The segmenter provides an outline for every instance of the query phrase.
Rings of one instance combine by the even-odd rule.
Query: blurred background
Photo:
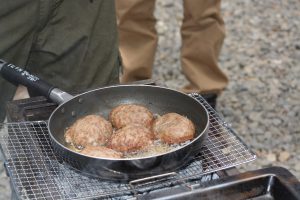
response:
[[[300,0],[269,0],[261,1],[257,0],[239,1],[222,0],[222,11],[226,28],[226,36],[220,59],[220,66],[228,76],[230,80],[230,84],[218,99],[217,110],[232,127],[243,140],[258,156],[256,161],[239,167],[240,171],[250,170],[270,166],[281,166],[288,169],[300,180],[300,32]],[[182,18],[182,0],[158,0],[155,16],[158,20],[157,29],[159,36],[159,44],[154,69],[154,79],[158,79],[159,83],[175,89],[183,87],[187,82],[181,71],[179,56],[181,43],[180,34],[180,29]]]
[[[300,0],[268,0],[262,1],[256,0],[238,1],[222,0],[222,10],[226,27],[226,36],[220,59],[220,66],[228,76],[230,80],[230,84],[218,99],[217,110],[232,127],[242,139],[258,156],[257,161],[239,166],[239,170],[244,171],[270,166],[281,166],[286,168],[300,179],[300,11]],[[159,45],[156,55],[153,78],[160,84],[174,89],[178,89],[185,85],[187,81],[181,72],[180,61],[180,51],[181,41],[179,31],[183,15],[182,11],[182,0],[157,0],[155,15],[158,21],[156,28],[159,34]],[[2,166],[0,166],[0,199],[8,199],[10,194],[9,181]]]

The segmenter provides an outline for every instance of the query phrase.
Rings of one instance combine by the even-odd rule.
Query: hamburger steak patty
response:
[[[124,104],[116,107],[110,112],[109,119],[114,127],[118,129],[119,129],[126,126],[130,124],[139,124],[144,126],[148,128],[151,128],[154,118],[152,113],[145,107],[140,105],[130,104]]]
[[[153,131],[156,138],[160,139],[164,142],[169,143],[167,144],[180,143],[194,138],[195,132],[195,127],[192,121],[185,117],[176,113],[168,113],[158,118],[154,121],[153,127]]]
[[[86,146],[80,153],[90,156],[96,157],[111,158],[122,158],[122,156],[123,156],[121,152],[118,152],[112,149],[102,146],[92,146],[88,145],[90,146]]]
[[[131,124],[131,125],[126,126],[116,131],[112,136],[110,143],[110,147],[115,150],[117,151],[124,152],[130,152],[138,150],[144,149],[147,147],[152,144],[153,133],[147,128],[140,125],[135,125]]]
[[[88,145],[96,146],[99,145],[105,145],[108,141],[110,139],[112,132],[113,134],[113,129],[111,123],[102,117],[98,115],[88,115],[84,117],[77,120],[72,126],[67,129],[65,135],[65,139],[67,143],[70,143],[77,147],[84,147]]]

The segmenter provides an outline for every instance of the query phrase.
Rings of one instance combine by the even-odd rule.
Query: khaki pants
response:
[[[186,92],[198,92],[205,93],[222,91],[228,83],[227,77],[220,69],[218,65],[218,59],[221,47],[225,36],[224,23],[220,14],[220,0],[183,0],[184,14],[181,30],[182,41],[181,56],[182,68],[186,78],[191,82],[182,90]],[[123,74],[121,77],[121,82],[124,83],[144,79],[151,78],[154,59],[158,39],[155,28],[156,21],[153,14],[155,6],[155,0],[116,0],[116,8],[118,20],[120,53],[121,53],[123,64]]]
[[[0,58],[21,67],[25,67],[29,71],[56,86],[70,93],[76,93],[105,85],[119,83],[119,71],[120,65],[118,47],[118,41],[114,1],[100,0],[95,1],[75,0],[0,0]],[[11,100],[17,88],[0,77],[0,123],[4,118],[6,101]]]

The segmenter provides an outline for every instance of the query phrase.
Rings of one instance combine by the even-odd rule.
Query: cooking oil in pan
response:
[[[190,142],[190,140],[183,143],[177,144],[168,144],[164,143],[159,140],[155,140],[152,145],[151,145],[145,149],[127,153],[124,153],[123,158],[140,158],[145,157],[154,156],[166,153],[181,147]],[[71,143],[70,143],[66,145],[66,147],[73,151],[80,153],[82,151],[83,147],[77,147],[75,146]]]

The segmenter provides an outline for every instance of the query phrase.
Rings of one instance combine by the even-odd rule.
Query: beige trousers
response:
[[[181,61],[183,72],[191,84],[184,87],[182,91],[189,92],[198,92],[202,93],[219,92],[223,90],[228,83],[228,79],[225,74],[221,71],[218,65],[218,59],[225,35],[224,23],[220,13],[220,0],[183,0],[184,14],[181,30],[182,41],[181,54]],[[154,16],[155,0],[116,0],[116,8],[118,20],[119,38],[120,51],[123,63],[123,73],[120,80],[122,83],[151,78],[158,37],[156,33],[155,25],[156,21]]]

